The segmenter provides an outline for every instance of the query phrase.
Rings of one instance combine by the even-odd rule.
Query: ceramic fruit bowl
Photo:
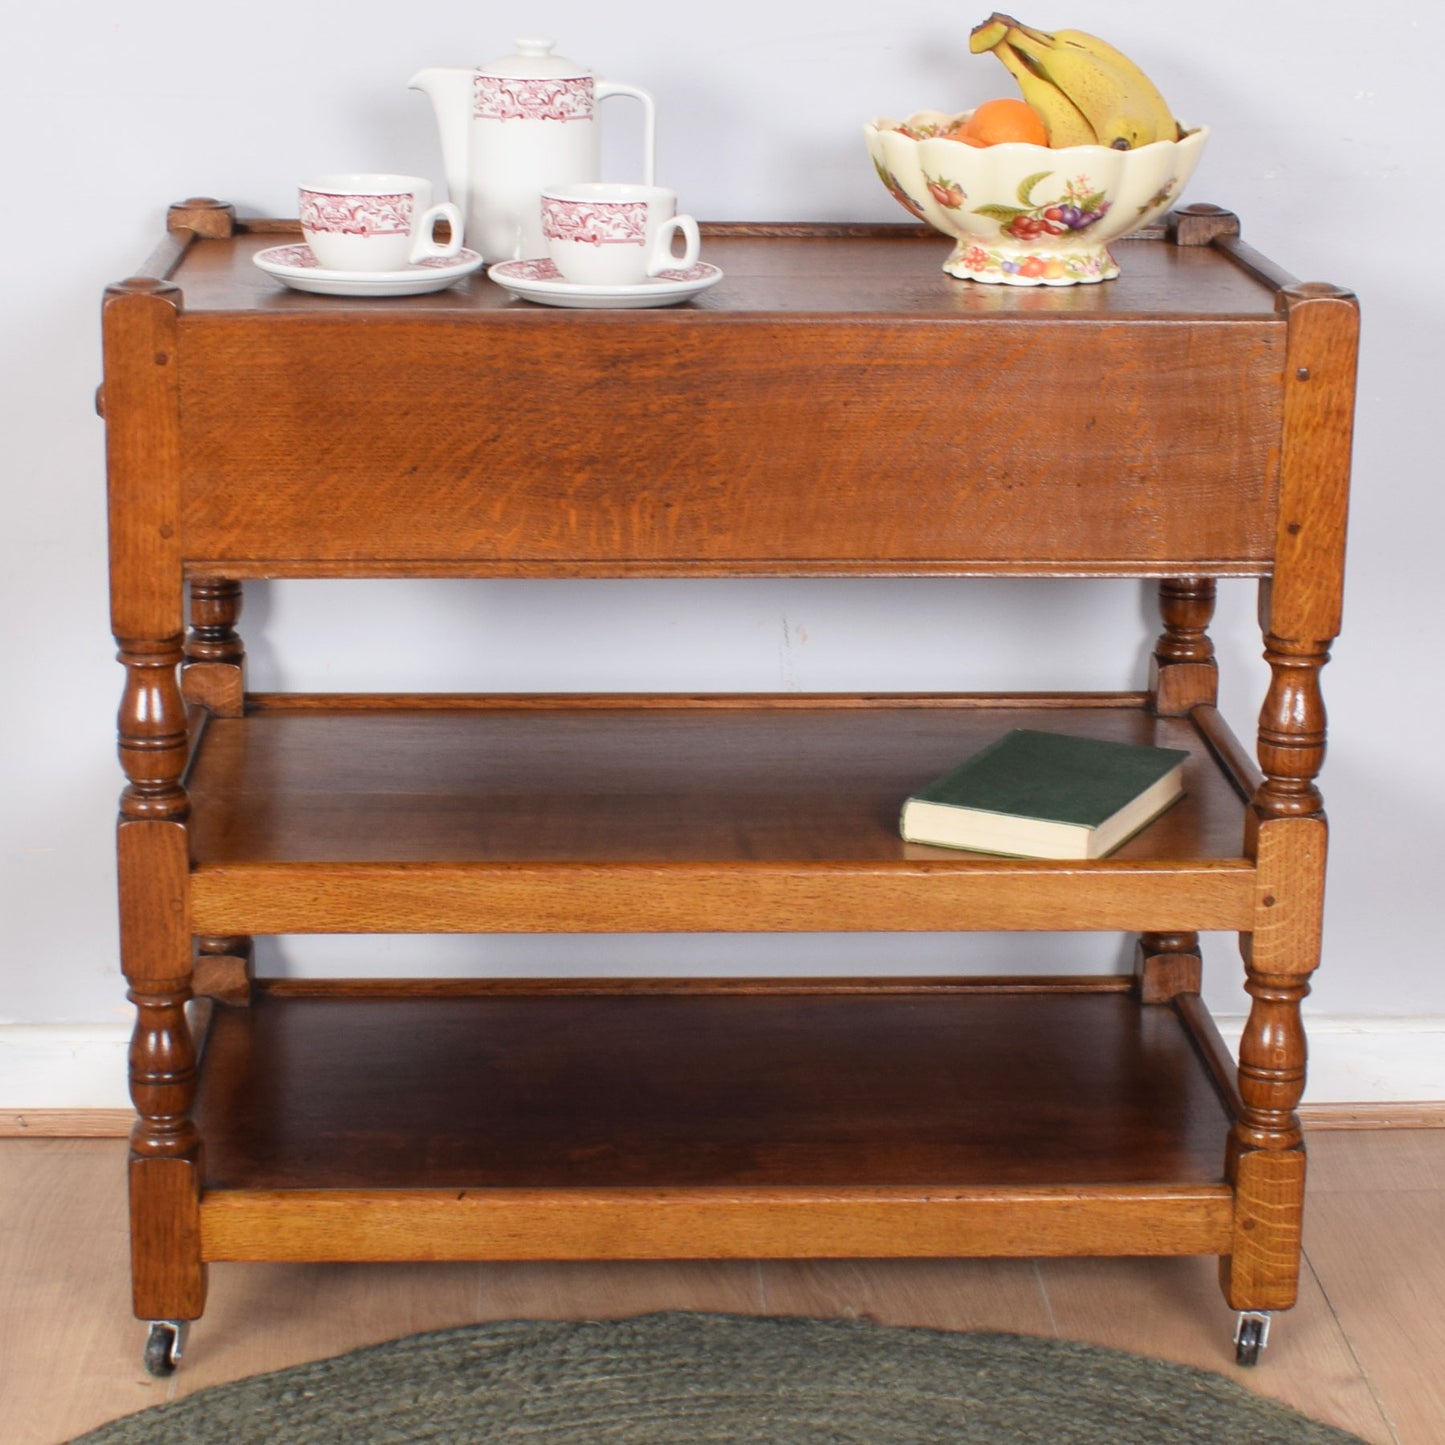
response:
[[[1159,141],[1129,151],[1094,145],[1055,149],[1023,142],[974,147],[941,134],[967,117],[923,110],[902,122],[882,117],[864,126],[869,153],[885,186],[906,210],[957,242],[942,269],[956,278],[1011,285],[1066,285],[1104,281],[1119,274],[1107,244],[1152,222],[1175,204],[1197,164],[1208,135],[1207,127],[1189,131],[1179,141]]]

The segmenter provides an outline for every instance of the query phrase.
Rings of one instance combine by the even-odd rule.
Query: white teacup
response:
[[[697,261],[700,247],[697,223],[691,215],[676,215],[676,192],[654,185],[605,182],[583,182],[543,189],[541,198],[542,228],[550,258],[565,281],[585,285],[623,286],[637,284],[667,269],[692,267]],[[671,251],[675,234],[683,235],[685,250],[680,257]]]
[[[348,173],[323,176],[303,184],[299,191],[299,213],[304,237],[323,269],[393,273],[427,258],[456,256],[463,244],[463,223],[460,210],[451,203],[432,204],[432,184],[422,177],[385,173]],[[435,239],[436,222],[445,219],[451,227],[450,239],[443,244]]]

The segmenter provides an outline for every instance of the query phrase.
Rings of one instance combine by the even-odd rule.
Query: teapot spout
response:
[[[474,70],[468,68],[452,67],[436,67],[418,71],[408,82],[408,87],[426,93],[431,100],[436,118],[441,146],[443,167],[450,199],[467,216],[470,186],[468,156]]]

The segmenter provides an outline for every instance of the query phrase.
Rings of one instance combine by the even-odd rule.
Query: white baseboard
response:
[[[1309,1051],[1309,1070],[1305,1101],[1309,1106],[1414,1102],[1445,1103],[1445,1016],[1390,1017],[1309,1015],[1306,1021]],[[1220,1016],[1215,1020],[1230,1049],[1236,1050],[1244,1018]]]
[[[131,1030],[128,1024],[0,1024],[0,1115],[40,1109],[79,1110],[130,1108],[127,1084],[127,1056]]]
[[[1307,1105],[1445,1103],[1445,1016],[1399,1017],[1311,1016],[1308,1021],[1310,1052]],[[126,1061],[130,1030],[126,1025],[0,1024],[0,1116],[39,1110],[85,1111],[128,1108]],[[1223,1016],[1216,1021],[1228,1045],[1236,1047],[1244,1019]]]

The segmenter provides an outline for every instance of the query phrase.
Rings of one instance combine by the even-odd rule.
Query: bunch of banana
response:
[[[1010,16],[997,13],[971,31],[970,48],[975,55],[991,50],[1017,79],[1025,100],[1040,114],[1052,147],[1098,144],[1130,150],[1160,140],[1176,141],[1182,132],[1164,98],[1138,65],[1114,47],[1096,37],[1077,30],[1043,31],[1025,26]]]

